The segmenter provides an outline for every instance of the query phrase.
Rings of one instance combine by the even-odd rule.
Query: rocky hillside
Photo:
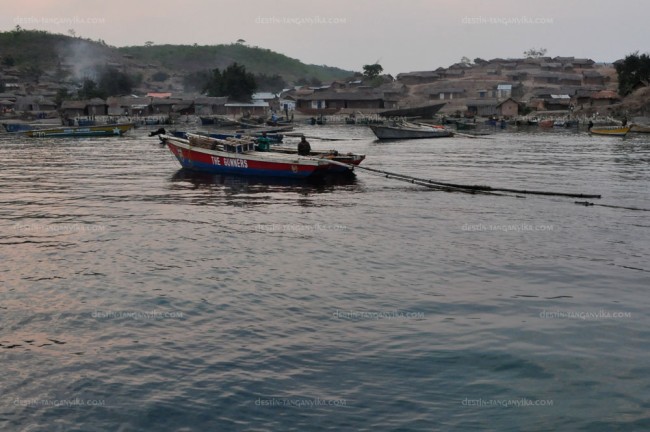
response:
[[[587,110],[592,106],[589,97],[596,94],[605,94],[616,93],[617,85],[617,76],[613,64],[597,64],[591,60],[571,57],[539,58],[527,58],[482,60],[478,63],[459,63],[432,71],[426,71],[403,73],[397,76],[398,81],[406,84],[409,90],[408,98],[413,105],[434,101],[445,101],[444,112],[465,111],[469,105],[486,105],[491,101],[497,102],[511,96],[531,110],[562,110],[566,109]],[[611,106],[620,101],[612,99]],[[583,100],[589,102],[589,106],[582,104]]]

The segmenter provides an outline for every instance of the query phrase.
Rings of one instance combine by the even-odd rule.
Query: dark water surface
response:
[[[0,430],[5,431],[460,431],[650,431],[650,299],[650,212],[575,204],[573,198],[476,196],[436,191],[360,172],[353,182],[313,185],[194,174],[180,170],[174,157],[141,129],[123,138],[63,140],[0,138]],[[603,194],[600,204],[650,208],[650,135],[621,139],[560,132],[530,134],[505,132],[484,140],[463,138],[376,143],[366,127],[304,127],[308,135],[356,138],[333,142],[312,140],[312,147],[367,153],[366,166],[445,181]]]

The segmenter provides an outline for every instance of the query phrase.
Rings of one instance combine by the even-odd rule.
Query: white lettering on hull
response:
[[[212,164],[215,165],[229,167],[244,168],[248,168],[247,161],[243,159],[229,158],[211,156]]]

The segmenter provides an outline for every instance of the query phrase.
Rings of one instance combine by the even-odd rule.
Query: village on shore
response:
[[[387,110],[443,104],[438,115],[462,118],[496,118],[508,120],[535,118],[590,120],[604,123],[630,116],[645,116],[650,106],[650,92],[645,85],[623,100],[617,93],[617,76],[614,64],[597,64],[591,59],[568,57],[534,57],[524,58],[465,61],[434,70],[399,73],[396,77],[382,75],[370,85],[363,75],[315,86],[311,85],[296,86],[276,92],[256,92],[250,101],[232,101],[225,97],[210,97],[186,92],[178,82],[159,83],[140,90],[140,94],[83,100],[65,100],[58,104],[54,100],[60,85],[54,79],[52,73],[45,72],[38,84],[27,84],[17,68],[0,66],[0,81],[4,83],[5,91],[0,96],[0,108],[3,120],[12,119],[55,123],[60,120],[102,117],[127,117],[131,119],[147,119],[151,124],[195,121],[200,116],[224,116],[234,118],[245,116],[268,118],[273,114],[288,119],[318,118],[331,123],[341,123],[350,118],[377,118],[378,114]]]

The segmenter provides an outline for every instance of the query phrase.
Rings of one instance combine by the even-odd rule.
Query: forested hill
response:
[[[329,81],[351,76],[353,72],[334,67],[305,64],[297,60],[264,48],[246,46],[243,42],[224,45],[158,45],[125,47],[117,49],[122,53],[131,56],[138,61],[148,63],[157,62],[169,70],[193,72],[216,68],[222,69],[235,62],[244,65],[248,71],[255,74],[280,75],[289,83],[301,79],[316,79],[322,81]]]
[[[118,68],[128,74],[141,77],[140,82],[146,86],[149,79],[156,73],[182,78],[192,73],[218,68],[222,69],[235,62],[245,66],[249,72],[271,76],[279,75],[288,85],[297,81],[312,82],[333,80],[352,76],[353,72],[333,67],[305,64],[297,60],[264,48],[247,46],[243,43],[207,46],[195,45],[158,45],[136,46],[116,48],[101,40],[95,41],[70,35],[54,34],[43,31],[25,30],[18,27],[12,31],[0,32],[0,71],[10,69],[26,81],[68,82],[94,76],[99,68],[108,65]]]

